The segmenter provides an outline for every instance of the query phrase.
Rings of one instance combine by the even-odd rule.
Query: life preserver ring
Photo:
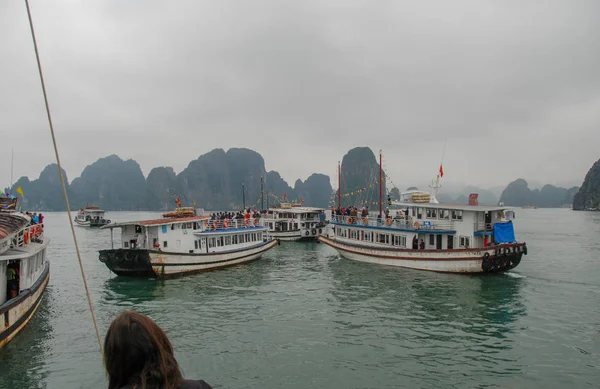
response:
[[[504,250],[504,255],[507,256],[508,256],[510,252],[510,248],[509,247],[505,247]]]
[[[311,233],[312,231],[312,235],[316,235],[317,231],[316,233],[316,229],[312,229]]]
[[[216,230],[218,227],[218,221],[216,220],[214,220],[212,224],[213,229]]]
[[[368,224],[368,219],[367,217],[363,217],[363,218],[362,220],[364,225],[367,226]]]
[[[307,236],[311,235],[309,234],[311,233],[307,230],[305,234]]]
[[[25,244],[28,244],[29,242],[29,232],[30,231],[26,230],[24,232],[24,240]]]
[[[223,223],[223,227],[226,229],[229,228],[229,219],[224,219]]]
[[[392,220],[392,219],[388,217],[386,220],[386,225],[391,226],[393,221]]]
[[[417,230],[420,229],[420,223],[417,221],[416,220],[413,224],[413,229]]]
[[[247,228],[250,224],[250,219],[248,218],[247,217],[244,221],[245,228],[246,226]]]
[[[205,225],[205,229],[208,229],[209,225],[209,221],[207,220],[205,220],[204,225]]]
[[[349,217],[348,219],[348,223],[351,224],[353,224],[354,220],[352,217]]]
[[[498,248],[495,250],[495,254],[497,257],[501,255],[501,250],[502,249]]]
[[[258,226],[259,222],[259,218],[257,218],[259,217],[255,218],[253,224],[255,225],[253,226]]]
[[[323,233],[322,232],[322,230],[320,227],[319,229],[319,234]]]
[[[483,256],[484,260],[490,259],[489,258],[490,256],[488,252],[486,252]]]

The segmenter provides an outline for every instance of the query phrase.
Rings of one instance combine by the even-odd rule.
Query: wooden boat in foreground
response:
[[[51,240],[43,236],[43,225],[29,225],[31,219],[22,213],[14,212],[0,211],[0,243],[3,247],[0,257],[0,319],[0,348],[9,342],[29,321],[39,306],[49,280],[49,264],[46,259],[46,250]]]
[[[169,217],[161,219],[114,223],[101,227],[111,229],[111,249],[99,251],[99,259],[114,273],[121,276],[134,276],[164,278],[173,277],[245,263],[261,258],[263,254],[279,243],[269,233],[268,228],[264,226],[263,219],[215,220],[199,211],[195,211],[195,216]],[[119,248],[114,248],[113,228],[121,228],[121,240]]]

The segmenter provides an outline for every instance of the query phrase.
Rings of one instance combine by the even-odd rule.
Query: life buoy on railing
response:
[[[392,220],[391,218],[387,218],[386,221],[386,225],[391,226],[392,224]]]
[[[218,227],[218,221],[216,220],[214,220],[212,224],[213,229],[216,230]]]
[[[247,228],[250,224],[250,219],[248,218],[247,217],[244,221],[245,228],[246,226]]]
[[[368,224],[368,219],[367,217],[363,217],[363,223],[366,227]]]
[[[204,225],[205,225],[205,229],[208,229],[209,225],[209,221],[207,220],[205,220]]]
[[[259,222],[259,218],[258,217],[254,219],[254,226],[258,226]]]
[[[28,244],[29,242],[29,232],[30,231],[26,230],[24,232],[24,240],[25,244]]]
[[[351,224],[353,224],[354,221],[352,217],[349,217],[348,219],[348,223]]]
[[[420,229],[420,223],[417,221],[416,220],[413,224],[413,229],[417,230]]]
[[[224,219],[223,223],[223,227],[226,229],[229,228],[229,219]]]

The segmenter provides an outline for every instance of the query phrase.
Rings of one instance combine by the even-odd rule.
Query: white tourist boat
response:
[[[85,208],[79,210],[74,220],[77,224],[81,226],[94,227],[101,227],[111,223],[111,220],[105,218],[104,216],[106,212],[97,206],[88,206],[87,203]]]
[[[272,235],[276,238],[282,241],[316,240],[319,234],[322,234],[326,225],[325,212],[325,208],[305,207],[298,204],[292,205],[288,203],[283,203],[277,208],[270,208],[264,216],[264,220]]]
[[[244,263],[259,259],[266,252],[277,245],[278,241],[273,238],[261,218],[251,219],[234,219],[214,220],[199,210],[194,210],[192,217],[185,212],[173,212],[160,219],[115,223],[101,227],[111,229],[111,249],[99,251],[99,260],[117,275],[165,278],[215,269]],[[118,248],[114,248],[113,228],[121,228],[121,238]]]
[[[0,211],[0,318],[0,348],[9,342],[29,321],[39,307],[49,279],[49,264],[46,259],[46,250],[51,240],[43,236],[43,225],[30,225],[30,218],[24,214],[12,211]]]
[[[416,191],[403,194],[401,200],[392,202],[390,206],[394,207],[386,218],[380,207],[381,218],[373,215],[358,217],[336,215],[331,222],[332,228],[330,232],[320,237],[319,241],[328,245],[337,250],[341,256],[351,260],[431,271],[461,273],[502,272],[516,267],[527,252],[526,243],[516,241],[513,226],[514,212],[505,206],[478,206],[476,193],[471,195],[469,205],[455,204],[439,204],[436,198],[439,181],[439,175],[432,194]]]

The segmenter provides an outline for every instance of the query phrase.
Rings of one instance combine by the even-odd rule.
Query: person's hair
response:
[[[183,381],[182,373],[174,356],[173,347],[162,329],[147,316],[136,312],[126,311],[114,319],[107,332],[104,344],[104,361],[109,380],[108,389],[118,389],[128,385],[138,389],[154,388],[175,389],[181,385]]]

